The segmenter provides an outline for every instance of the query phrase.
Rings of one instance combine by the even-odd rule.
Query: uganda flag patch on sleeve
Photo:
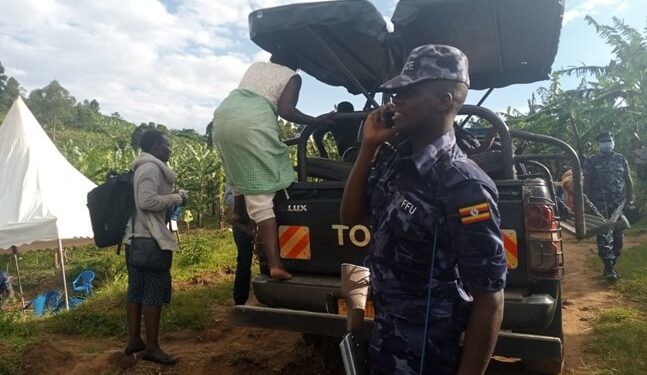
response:
[[[463,224],[471,224],[484,221],[491,219],[491,216],[489,203],[485,202],[474,205],[465,207],[459,209],[459,215]]]

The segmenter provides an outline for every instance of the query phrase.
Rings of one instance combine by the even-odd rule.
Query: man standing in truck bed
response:
[[[376,312],[369,362],[373,374],[483,374],[490,359],[502,319],[506,265],[499,228],[500,221],[495,184],[457,147],[452,124],[465,99],[469,85],[467,57],[459,50],[450,46],[426,45],[412,51],[400,75],[385,83],[381,88],[395,94],[393,105],[371,112],[365,123],[361,150],[346,185],[341,209],[342,221],[348,224],[360,223],[369,211],[372,219],[372,237],[370,261],[372,290]],[[393,139],[397,132],[407,140],[391,148],[386,142]],[[394,128],[386,126],[389,112],[393,112]]]

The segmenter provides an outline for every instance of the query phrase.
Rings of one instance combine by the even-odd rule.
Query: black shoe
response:
[[[612,259],[605,259],[604,262],[605,268],[604,266],[603,277],[609,282],[613,282],[617,281],[618,277],[618,276],[614,269],[614,260]]]
[[[144,360],[164,365],[172,365],[176,363],[176,358],[162,352],[150,352],[146,350],[141,353],[141,359]]]
[[[144,351],[145,349],[146,348],[144,343],[141,343],[141,345],[133,345],[129,344],[124,350],[124,354],[127,355],[131,355]]]
[[[619,278],[619,277],[614,271],[613,273],[606,275],[606,280],[611,283],[612,283],[616,282]]]

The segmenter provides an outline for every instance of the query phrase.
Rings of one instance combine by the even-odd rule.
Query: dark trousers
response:
[[[237,248],[237,261],[233,293],[234,301],[236,305],[240,305],[245,304],[248,298],[250,285],[252,260],[253,258],[253,241],[251,236],[237,225],[233,225],[232,228],[234,241]]]
[[[610,260],[615,262],[620,257],[622,248],[623,247],[624,237],[623,229],[613,229],[606,233],[597,236],[598,255],[603,260]],[[603,216],[608,219],[610,218],[618,207],[618,204],[614,202],[608,202],[602,199],[595,199],[593,202]]]
[[[598,254],[601,259],[606,260],[617,260],[620,256],[623,245],[624,235],[623,230],[617,229],[605,234],[599,235],[597,237]]]

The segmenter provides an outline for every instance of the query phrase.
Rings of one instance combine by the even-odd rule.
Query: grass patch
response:
[[[204,272],[222,271],[224,273],[232,273],[235,268],[236,260],[236,249],[230,230],[222,230],[218,231],[203,232],[181,237],[180,251],[174,258],[174,263],[173,274],[174,280],[181,281],[188,280]]]
[[[12,374],[17,372],[20,366],[22,353],[29,345],[35,342],[41,333],[42,327],[31,322],[28,315],[24,315],[20,313],[6,313],[0,313],[0,374]]]
[[[125,313],[123,308],[119,310],[100,311],[93,309],[91,304],[83,304],[77,308],[68,312],[62,312],[52,317],[45,322],[45,326],[48,333],[54,333],[72,335],[78,335],[100,337],[122,336],[126,333],[125,318]]]
[[[622,277],[613,288],[628,299],[637,302],[647,311],[647,244],[643,244],[636,247],[623,251],[616,268],[618,272]]]
[[[64,311],[56,315],[36,319],[29,310],[24,314],[17,312],[0,312],[0,375],[18,373],[23,351],[32,343],[36,343],[48,334],[61,334],[100,337],[123,337],[126,333],[126,326],[124,305],[127,286],[127,273],[124,254],[117,256],[114,249],[98,249],[92,245],[67,251],[66,273],[70,294],[72,278],[85,269],[94,270],[97,276],[94,282],[94,294],[78,307],[68,312]],[[172,302],[162,310],[162,330],[167,331],[186,329],[207,329],[212,321],[214,305],[224,305],[230,299],[233,281],[232,273],[235,268],[236,250],[229,230],[207,231],[203,230],[181,235],[181,251],[174,254],[172,273],[174,285]],[[19,256],[25,301],[29,300],[41,292],[54,289],[62,289],[60,271],[54,268],[54,251],[49,250],[25,253]],[[3,271],[8,263],[10,274],[15,275],[13,257],[0,255],[0,264]]]
[[[640,317],[640,313],[637,309],[630,307],[616,307],[603,311],[596,319],[596,324],[617,324],[627,322],[634,321]]]
[[[175,292],[172,303],[163,309],[162,320],[162,329],[168,331],[172,330],[187,329],[199,330],[207,328],[211,322],[212,314],[214,305],[220,305],[224,304],[226,300],[230,298],[233,282],[231,281],[223,281],[218,283],[214,286],[202,287]]]
[[[7,342],[0,342],[0,375],[9,375],[17,373],[21,364],[22,354],[26,348],[35,342],[35,340],[17,340],[15,339]]]
[[[599,369],[592,373],[598,375],[634,375],[647,374],[647,342],[644,337],[647,337],[647,322],[629,318],[623,318],[620,322],[608,321],[597,324],[595,328],[593,337],[587,348],[590,352],[596,355],[600,360],[598,365]]]
[[[647,233],[647,214],[643,213],[643,216],[639,221],[631,225],[630,229],[625,230],[625,234],[629,236],[634,236],[638,235],[645,234]],[[642,212],[646,212],[644,207]]]
[[[633,248],[624,250],[616,268],[622,278],[611,288],[619,293],[626,299],[635,302],[630,306],[617,306],[602,312],[596,319],[592,338],[586,349],[599,358],[598,369],[591,373],[595,375],[634,375],[647,374],[647,321],[643,318],[647,312],[647,245],[641,245]],[[598,260],[595,267],[601,268]]]

